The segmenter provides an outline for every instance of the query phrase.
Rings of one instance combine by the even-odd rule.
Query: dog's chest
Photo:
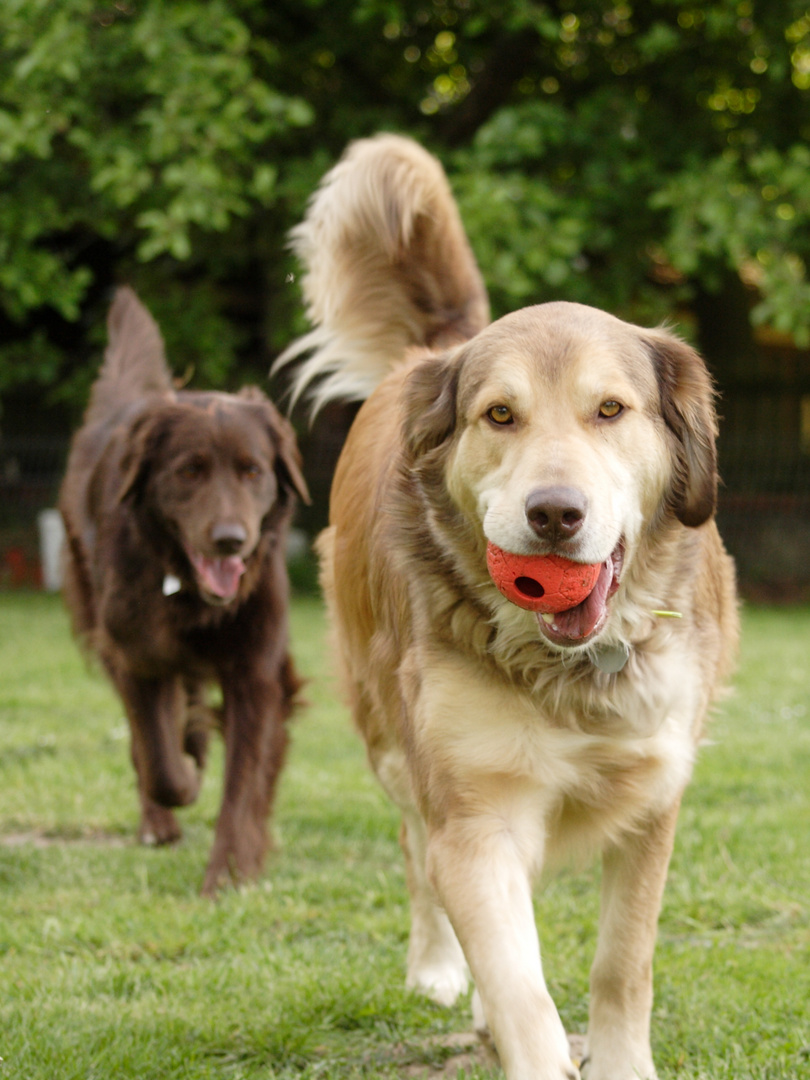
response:
[[[673,694],[624,693],[624,715],[605,710],[601,728],[591,716],[584,728],[575,692],[567,703],[563,695],[552,710],[548,699],[519,691],[457,657],[422,667],[418,701],[413,712],[416,744],[434,784],[450,786],[462,799],[511,800],[518,791],[542,817],[558,818],[576,807],[580,817],[608,816],[619,826],[670,804],[688,781],[694,757],[692,730],[693,702]]]
[[[101,628],[111,647],[126,667],[145,676],[181,671],[204,679],[213,675],[224,647],[224,634],[208,622],[218,616],[217,610],[210,612],[194,598],[161,595],[156,578],[149,590],[128,592],[115,584],[101,595]]]

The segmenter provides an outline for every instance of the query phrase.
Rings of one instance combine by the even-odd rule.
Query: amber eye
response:
[[[261,473],[261,467],[255,462],[247,461],[239,464],[238,469],[241,476],[246,479],[252,479],[258,477]]]
[[[609,400],[604,402],[600,405],[599,412],[600,417],[611,419],[617,417],[623,410],[623,406],[618,402],[614,400]]]
[[[502,405],[496,405],[488,410],[487,415],[489,419],[498,425],[503,426],[513,423],[513,415],[508,406]]]

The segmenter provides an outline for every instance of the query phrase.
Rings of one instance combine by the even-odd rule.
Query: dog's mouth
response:
[[[186,548],[186,553],[195,575],[201,596],[209,603],[220,605],[230,603],[237,595],[241,578],[246,570],[246,564],[240,556],[234,555],[215,557],[206,556],[199,552]]]
[[[582,646],[595,637],[604,627],[608,618],[608,602],[619,587],[624,555],[624,545],[620,542],[607,560],[601,565],[595,585],[589,594],[577,605],[564,611],[552,614],[535,612],[542,636],[555,646],[567,648]]]

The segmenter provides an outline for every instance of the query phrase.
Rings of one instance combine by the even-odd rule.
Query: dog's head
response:
[[[592,594],[574,609],[538,623],[545,639],[565,649],[587,645],[607,625],[609,601],[645,535],[668,521],[695,528],[713,516],[716,495],[715,420],[712,385],[703,362],[691,348],[664,330],[644,330],[578,304],[554,303],[525,309],[495,322],[459,349],[417,365],[409,376],[406,391],[405,445],[410,465],[437,494],[437,476],[457,512],[476,529],[480,553],[487,541],[517,555],[558,555],[582,563],[603,565]]]
[[[136,512],[148,517],[151,527],[164,532],[183,552],[200,595],[210,603],[225,604],[237,597],[241,577],[263,534],[275,530],[290,519],[295,495],[309,501],[293,430],[268,399],[257,388],[247,388],[236,394],[186,392],[152,405],[132,422],[121,467],[120,502],[128,502]]]

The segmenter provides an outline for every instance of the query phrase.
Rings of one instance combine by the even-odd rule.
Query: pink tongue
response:
[[[580,640],[592,634],[606,614],[606,604],[610,589],[614,581],[614,573],[612,559],[602,565],[596,584],[592,591],[584,601],[573,608],[554,615],[554,624],[558,633],[572,640]]]
[[[189,553],[190,559],[202,585],[213,595],[226,599],[232,598],[238,590],[240,579],[246,568],[241,558],[237,556],[232,556],[217,558],[209,558],[196,553]]]

